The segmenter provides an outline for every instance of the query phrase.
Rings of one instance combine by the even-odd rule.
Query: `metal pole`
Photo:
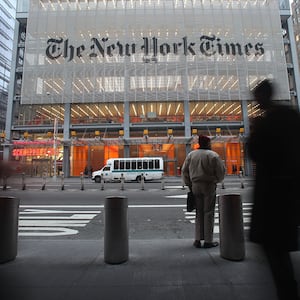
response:
[[[22,176],[22,190],[26,190],[25,178],[25,174],[23,171]]]
[[[64,172],[62,172],[61,175],[61,190],[64,190]]]
[[[6,190],[7,188],[7,177],[5,174],[3,177],[3,190]]]
[[[42,178],[43,180],[42,190],[45,190],[46,186],[46,174],[44,171],[43,176]]]
[[[144,175],[142,172],[141,177],[141,189],[144,190]]]
[[[103,174],[101,174],[101,190],[104,190],[104,181]]]
[[[165,190],[165,178],[163,174],[161,181],[161,189],[164,190]]]
[[[83,177],[83,172],[80,173],[81,185],[81,190],[84,190],[84,186]]]
[[[121,190],[124,190],[124,176],[122,172],[121,177]]]
[[[241,188],[244,188],[244,182],[243,177],[243,173],[241,170],[239,173],[240,178]]]

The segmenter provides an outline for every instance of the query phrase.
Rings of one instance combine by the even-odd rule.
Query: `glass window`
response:
[[[119,160],[115,160],[114,163],[114,169],[117,170],[119,169]]]
[[[136,161],[132,161],[132,169],[135,170],[136,168]]]
[[[157,158],[155,161],[155,169],[159,169],[160,167],[159,161]]]
[[[153,160],[150,160],[149,163],[149,169],[153,169],[154,165]]]
[[[148,169],[148,161],[143,161],[143,169]]]
[[[124,161],[120,161],[120,170],[124,170]]]
[[[130,161],[126,161],[125,167],[127,171],[128,170],[131,169],[131,162]]]

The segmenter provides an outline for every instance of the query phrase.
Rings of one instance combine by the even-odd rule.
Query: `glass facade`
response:
[[[8,88],[10,77],[10,73],[12,61],[13,40],[14,36],[15,17],[16,11],[16,0],[3,0],[0,4],[0,131],[3,131],[5,127],[6,111],[8,96]]]
[[[262,78],[275,76],[278,81],[278,99],[290,99],[279,10],[277,1],[177,1],[173,0],[155,1],[47,1],[31,1],[27,30],[24,76],[21,102],[25,104],[110,102],[121,101],[152,101],[217,100],[249,100],[249,88]]]
[[[250,90],[260,79],[269,78],[276,80],[276,100],[290,101],[291,80],[287,60],[287,45],[283,39],[282,28],[288,24],[280,17],[280,8],[285,9],[286,1],[268,1],[238,0],[182,1],[164,0],[146,1],[51,0],[29,1],[18,1],[19,14],[18,39],[16,43],[16,66],[11,107],[11,118],[7,120],[6,133],[13,146],[10,158],[24,163],[27,172],[36,177],[46,173],[51,176],[63,172],[67,176],[78,176],[87,168],[99,169],[110,157],[163,156],[167,175],[179,175],[181,166],[188,152],[197,147],[197,133],[211,136],[213,149],[219,153],[226,164],[228,174],[236,174],[241,170],[247,169],[248,162],[244,152],[244,142],[249,130],[251,118],[262,113],[252,100]]]

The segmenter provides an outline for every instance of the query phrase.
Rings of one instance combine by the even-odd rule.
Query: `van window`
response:
[[[114,168],[115,170],[119,169],[119,160],[115,160],[114,163]]]
[[[132,161],[132,169],[135,170],[136,168],[136,161]]]
[[[148,161],[143,161],[143,169],[148,169]]]
[[[124,170],[124,161],[120,161],[120,169],[123,170]]]
[[[138,169],[142,169],[142,161],[138,161],[137,163],[138,167]]]
[[[157,160],[159,159],[155,160],[155,169],[159,169],[160,167],[159,160]]]
[[[126,170],[127,170],[131,169],[130,164],[131,166],[130,161],[126,161],[125,166]]]
[[[154,165],[153,160],[150,160],[149,163],[149,169],[153,169]]]
[[[110,171],[110,166],[107,166],[103,168],[103,171]]]

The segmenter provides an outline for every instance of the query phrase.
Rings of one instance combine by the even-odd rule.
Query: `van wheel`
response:
[[[141,181],[141,176],[137,176],[136,180],[139,184]]]
[[[96,184],[97,183],[101,183],[101,177],[100,176],[96,176],[95,179]]]

